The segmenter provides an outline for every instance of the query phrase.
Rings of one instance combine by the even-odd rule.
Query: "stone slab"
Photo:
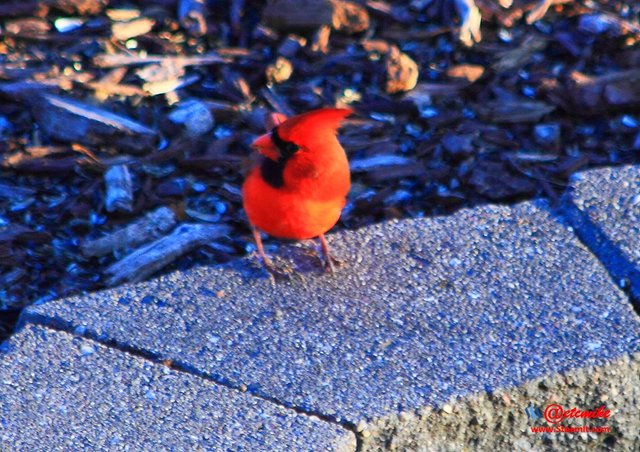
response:
[[[484,206],[445,217],[389,222],[329,237],[335,254],[349,262],[336,276],[316,274],[317,257],[304,245],[284,249],[285,257],[294,261],[304,276],[273,286],[248,258],[224,266],[173,273],[148,282],[30,307],[22,321],[47,323],[151,353],[211,378],[313,413],[319,413],[357,427],[365,444],[379,440],[375,432],[386,431],[385,435],[412,435],[413,413],[444,406],[449,400],[520,385],[541,377],[608,362],[636,352],[640,339],[640,325],[625,294],[615,287],[606,270],[542,201],[506,206]],[[390,420],[407,428],[381,429]]]
[[[596,169],[575,174],[571,180],[572,187],[563,198],[562,211],[569,219],[582,239],[598,256],[621,286],[630,286],[636,300],[640,300],[640,166],[626,166]]]
[[[453,401],[442,409],[421,411],[418,415],[389,418],[376,424],[363,450],[424,451],[562,451],[640,451],[640,352],[597,366],[588,366],[532,380],[515,387],[507,387],[488,393],[481,393]],[[558,424],[546,420],[544,414],[548,406],[559,405],[565,412],[575,408],[582,411],[593,411],[600,407],[609,412],[609,418],[569,418]],[[573,432],[559,431],[561,425],[563,429],[578,429]],[[537,409],[537,418],[531,415],[531,408]]]
[[[50,450],[213,450],[310,450],[308,445],[314,445],[313,450],[355,450],[355,435],[343,428],[216,384],[78,337],[36,326],[28,326],[2,345],[0,356],[0,450],[23,451]]]

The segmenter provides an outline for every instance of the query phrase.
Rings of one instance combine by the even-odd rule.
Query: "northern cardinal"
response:
[[[265,254],[260,235],[260,230],[279,238],[300,240],[318,237],[321,243],[325,271],[334,272],[334,266],[324,234],[336,224],[346,203],[346,197],[350,189],[350,174],[348,161],[344,150],[337,139],[337,130],[342,120],[353,111],[346,109],[323,108],[286,119],[275,116],[273,129],[268,133],[257,138],[251,145],[263,156],[261,160],[249,173],[242,187],[243,205],[251,225],[258,252],[266,269],[273,273],[277,273],[272,262]]]

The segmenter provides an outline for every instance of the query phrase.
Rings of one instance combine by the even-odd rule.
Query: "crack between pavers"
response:
[[[605,233],[600,227],[596,225],[586,213],[579,209],[571,199],[566,199],[552,208],[557,218],[572,229],[572,233],[593,257],[604,267],[612,281],[613,285],[625,293],[634,312],[640,317],[640,300],[634,295],[633,290],[634,285],[640,286],[640,276],[633,263],[629,261],[620,248]],[[623,287],[618,282],[623,279],[627,282]],[[587,235],[591,236],[593,240],[588,240]]]
[[[56,317],[47,316],[24,311],[14,331],[19,331],[26,323],[43,327],[55,331],[63,332],[74,336],[93,341],[106,347],[117,350],[150,362],[157,365],[161,365],[180,373],[190,375],[251,397],[259,399],[304,416],[316,418],[349,431],[354,434],[356,441],[356,447],[355,452],[362,452],[363,437],[354,424],[345,420],[313,410],[304,408],[283,402],[276,398],[263,393],[259,393],[245,389],[240,385],[236,384],[221,376],[216,376],[200,370],[186,363],[168,358],[164,358],[155,353],[123,344],[114,339],[107,339],[85,327],[82,332],[77,332],[78,326],[69,321]]]

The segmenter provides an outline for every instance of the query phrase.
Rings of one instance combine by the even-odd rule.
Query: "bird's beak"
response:
[[[254,140],[251,146],[260,153],[270,159],[276,161],[279,159],[279,154],[275,146],[271,137],[271,133],[268,133],[261,136]]]
[[[269,147],[273,145],[272,142],[271,135],[272,134],[268,133],[258,137],[258,138],[253,141],[252,146],[255,149],[259,151],[261,149]]]

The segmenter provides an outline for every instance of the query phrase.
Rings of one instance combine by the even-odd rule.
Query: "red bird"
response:
[[[259,229],[277,238],[299,240],[319,237],[322,247],[325,270],[334,272],[333,262],[324,234],[336,224],[346,203],[346,197],[350,189],[350,174],[348,161],[344,150],[337,139],[337,130],[342,120],[353,111],[346,109],[325,108],[294,116],[277,125],[268,133],[253,141],[252,147],[262,154],[262,160],[251,170],[244,183],[242,191],[244,208],[252,228],[258,252],[267,270],[277,273],[273,264],[265,254],[262,244]]]

